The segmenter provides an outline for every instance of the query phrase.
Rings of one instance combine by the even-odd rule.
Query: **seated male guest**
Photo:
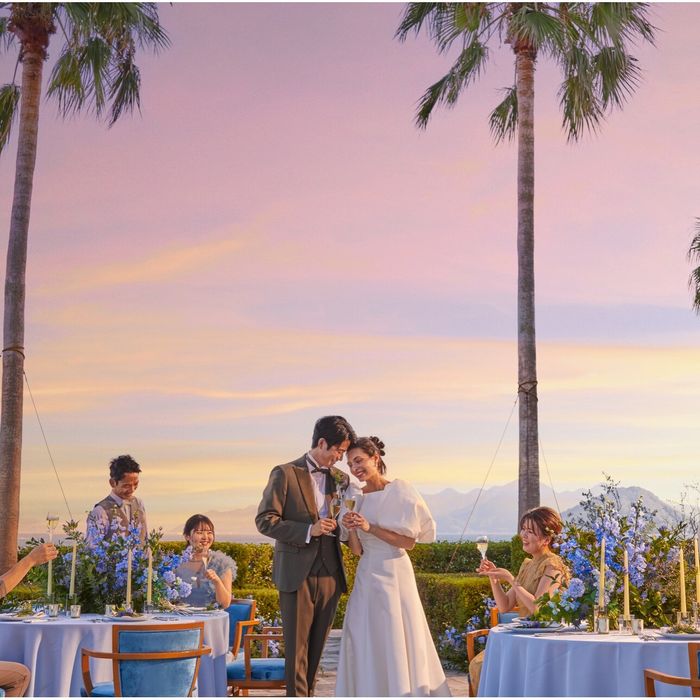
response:
[[[110,462],[110,474],[109,483],[112,488],[111,493],[95,505],[87,518],[87,530],[86,539],[90,545],[96,546],[100,541],[110,539],[113,534],[122,528],[125,532],[129,527],[136,525],[139,529],[141,544],[145,542],[148,533],[145,508],[143,502],[134,495],[139,483],[140,465],[129,455],[122,455],[117,457]]]
[[[24,577],[30,569],[56,558],[58,549],[51,543],[44,543],[36,547],[0,577],[0,600],[12,590]],[[31,674],[30,669],[20,663],[0,661],[0,687],[8,697],[20,697],[24,695],[29,685]]]

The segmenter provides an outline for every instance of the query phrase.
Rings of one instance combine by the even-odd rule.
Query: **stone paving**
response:
[[[334,691],[341,635],[341,630],[332,630],[326,644],[322,658],[321,665],[317,678],[315,696],[320,697],[334,697]],[[468,685],[466,674],[452,671],[446,672],[447,680],[453,696],[469,696]],[[267,696],[282,696],[284,692],[278,691],[250,691],[250,695]]]

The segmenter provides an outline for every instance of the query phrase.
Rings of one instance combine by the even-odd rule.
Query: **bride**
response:
[[[429,629],[418,593],[412,565],[406,551],[413,548],[416,542],[432,542],[435,538],[435,523],[422,497],[408,482],[397,479],[390,481],[385,478],[384,443],[376,437],[356,439],[348,451],[348,464],[353,475],[365,484],[364,489],[346,494],[346,505],[351,506],[342,519],[351,550],[361,557],[357,570],[353,589],[347,605],[341,643],[335,696],[449,696],[450,692]]]

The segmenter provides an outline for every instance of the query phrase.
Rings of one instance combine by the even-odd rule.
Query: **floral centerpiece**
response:
[[[64,533],[71,542],[67,550],[61,553],[54,563],[53,569],[55,597],[57,601],[68,600],[72,572],[73,542],[76,553],[74,588],[75,600],[81,605],[83,612],[104,613],[105,605],[123,606],[126,601],[126,589],[129,549],[132,554],[132,568],[131,581],[132,603],[135,610],[142,609],[146,601],[148,570],[148,548],[152,553],[152,604],[158,608],[165,608],[190,594],[192,586],[176,575],[175,571],[180,564],[188,560],[189,555],[187,551],[181,555],[161,549],[160,542],[163,536],[162,529],[152,530],[142,545],[138,526],[124,527],[115,519],[110,530],[113,534],[107,537],[95,524],[89,524],[87,537],[80,532],[77,521],[70,521],[63,526]],[[28,576],[30,585],[35,589],[46,591],[46,567],[35,567]],[[36,546],[41,541],[31,540],[26,544]]]
[[[599,566],[601,542],[605,537],[605,558],[606,570],[604,597],[610,619],[615,621],[623,609],[623,552],[627,550],[631,615],[643,619],[648,626],[660,626],[669,624],[678,606],[678,569],[679,547],[684,535],[684,522],[671,527],[658,525],[655,519],[656,513],[646,507],[641,496],[632,504],[628,515],[623,515],[616,483],[607,476],[603,491],[598,497],[587,491],[581,504],[584,514],[574,521],[565,523],[559,542],[559,554],[569,567],[572,577],[567,587],[563,587],[538,599],[539,606],[533,617],[542,620],[561,620],[578,626],[585,619],[592,620],[594,605],[598,602],[599,588]]]

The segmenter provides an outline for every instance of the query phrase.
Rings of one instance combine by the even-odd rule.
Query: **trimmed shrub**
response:
[[[445,574],[474,573],[478,567],[481,558],[475,544],[470,541],[464,541],[460,543],[441,541],[430,544],[418,544],[408,552],[416,572],[427,573]],[[511,563],[511,543],[507,541],[489,543],[488,556],[498,567],[509,568]]]

